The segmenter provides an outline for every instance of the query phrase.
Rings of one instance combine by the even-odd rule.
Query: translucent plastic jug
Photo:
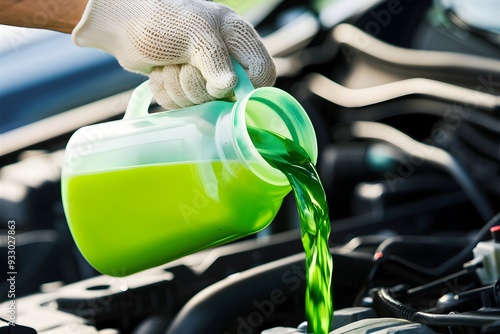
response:
[[[240,65],[234,63],[239,80],[235,90],[236,102],[217,101],[178,110],[148,113],[152,95],[146,82],[134,91],[123,119],[84,127],[75,132],[68,143],[62,173],[62,194],[65,212],[72,235],[79,249],[88,262],[102,273],[114,276],[123,276],[160,265],[189,254],[234,240],[262,230],[273,220],[285,196],[291,189],[285,176],[266,162],[254,147],[247,131],[247,126],[273,131],[294,140],[307,150],[313,161],[317,160],[317,145],[313,126],[300,104],[288,93],[273,87],[254,88]]]

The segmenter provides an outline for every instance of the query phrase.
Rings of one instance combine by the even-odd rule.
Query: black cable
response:
[[[500,224],[500,213],[498,213],[477,232],[467,244],[463,247],[461,251],[438,266],[433,268],[429,268],[421,266],[397,256],[386,256],[386,260],[382,260],[374,269],[381,266],[386,265],[389,263],[397,266],[405,272],[414,272],[413,277],[417,278],[416,274],[422,274],[431,277],[441,277],[449,275],[452,272],[458,270],[463,267],[464,263],[471,259],[472,255],[472,251],[478,243],[490,235],[490,228]],[[465,268],[468,272],[471,268]],[[374,275],[375,271],[371,273]]]
[[[435,273],[438,275],[443,275],[452,269],[462,264],[467,261],[476,245],[485,238],[490,235],[490,228],[500,224],[500,213],[497,213],[494,217],[487,222],[472,238],[466,246],[457,254],[435,269]]]
[[[477,327],[481,327],[484,325],[498,321],[498,316],[458,314],[448,314],[444,315],[440,314],[433,314],[425,312],[420,312],[415,309],[400,302],[391,296],[389,288],[380,288],[377,292],[378,299],[391,309],[391,311],[395,314],[410,321],[421,323],[426,325],[445,326],[456,326]]]
[[[439,279],[420,286],[408,289],[406,292],[407,296],[413,297],[427,294],[431,292],[435,289],[440,287],[450,281],[466,275],[470,273],[473,268],[468,268],[460,271],[447,276],[443,277]]]
[[[437,274],[435,268],[430,269],[421,265],[416,264],[410,261],[399,256],[391,255],[387,256],[383,256],[388,258],[379,265],[387,266],[388,263],[391,262],[395,268],[391,270],[397,270],[403,272],[409,272],[412,278],[417,279],[417,275],[424,275],[429,278],[440,277],[442,273]],[[456,269],[461,265],[459,262]],[[374,273],[376,272],[374,269]]]

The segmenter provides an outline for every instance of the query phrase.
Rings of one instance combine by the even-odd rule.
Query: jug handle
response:
[[[141,84],[133,91],[125,112],[124,119],[131,119],[146,116],[148,115],[148,110],[152,100],[153,96],[149,86],[149,79]],[[238,82],[234,90],[237,101],[243,98],[255,89],[251,82],[242,66],[233,58],[231,57],[232,64],[238,78]]]
[[[238,82],[234,90],[237,101],[243,99],[246,95],[250,93],[255,89],[243,67],[233,58],[231,57],[232,64],[238,79]]]

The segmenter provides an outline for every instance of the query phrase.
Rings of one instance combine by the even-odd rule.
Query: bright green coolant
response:
[[[321,334],[326,334],[330,332],[333,314],[333,301],[331,293],[331,281],[333,265],[328,243],[331,227],[328,212],[328,207],[323,187],[313,163],[304,149],[293,141],[279,135],[270,132],[249,127],[248,130],[253,143],[263,158],[272,166],[278,169],[285,174],[293,190],[299,212],[301,227],[302,241],[306,256],[307,283],[306,288],[306,303],[305,307],[308,326],[308,333]]]

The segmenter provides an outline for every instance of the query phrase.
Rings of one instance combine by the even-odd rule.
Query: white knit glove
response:
[[[220,4],[198,0],[90,0],[80,21],[71,34],[76,45],[101,49],[115,56],[122,67],[130,71],[149,75],[151,88],[157,102],[164,107],[169,109],[199,104],[217,99],[231,99],[237,79],[231,64],[230,55],[243,66],[255,87],[269,86],[274,83],[276,73],[273,61],[253,27],[228,7]]]

